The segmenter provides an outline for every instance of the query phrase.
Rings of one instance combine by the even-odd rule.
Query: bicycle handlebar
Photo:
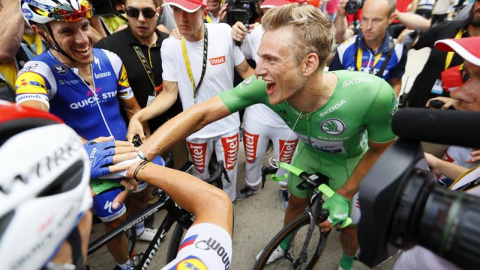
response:
[[[222,189],[223,190],[222,174],[223,174],[227,181],[230,182],[226,171],[224,166],[224,162],[221,160],[219,160],[218,163],[218,167],[210,178],[204,181],[210,184],[216,183],[218,188]]]
[[[287,163],[281,162],[277,162],[278,168],[282,168],[299,177],[306,182],[315,187],[317,183],[314,181],[327,181],[324,179],[319,179],[318,175],[313,174],[309,174],[297,167]],[[329,198],[335,193],[327,184],[323,183],[321,183],[318,187],[317,189],[328,198]],[[342,223],[341,228],[344,228],[348,226],[352,223],[352,219],[349,217]]]

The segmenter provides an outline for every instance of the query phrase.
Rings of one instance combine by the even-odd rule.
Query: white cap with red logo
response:
[[[435,43],[435,48],[439,50],[446,51],[453,51],[459,54],[463,58],[469,62],[477,66],[480,66],[480,51],[479,47],[480,41],[480,37],[466,37],[468,38],[452,39],[448,39],[440,40]]]

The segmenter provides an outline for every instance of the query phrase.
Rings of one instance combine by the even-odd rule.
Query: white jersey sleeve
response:
[[[230,269],[232,254],[232,239],[226,230],[216,225],[208,223],[201,223],[191,227],[187,232],[182,242],[176,259],[162,268],[162,270],[180,269],[219,270],[226,270]]]

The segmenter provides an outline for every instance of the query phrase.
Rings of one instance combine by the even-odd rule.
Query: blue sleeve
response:
[[[391,70],[390,74],[390,78],[393,79],[401,78],[404,74],[407,60],[407,55],[408,51],[404,45],[403,47],[402,54],[401,58],[398,63],[393,70]]]
[[[338,51],[337,51],[329,67],[329,71],[341,70],[345,69],[344,68],[340,60]]]

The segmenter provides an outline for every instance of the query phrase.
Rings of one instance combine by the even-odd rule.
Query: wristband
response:
[[[145,167],[150,163],[150,162],[143,160],[145,161],[143,161],[138,165],[133,174],[133,179],[136,179],[134,180],[139,181],[138,177],[137,179],[137,174]]]

